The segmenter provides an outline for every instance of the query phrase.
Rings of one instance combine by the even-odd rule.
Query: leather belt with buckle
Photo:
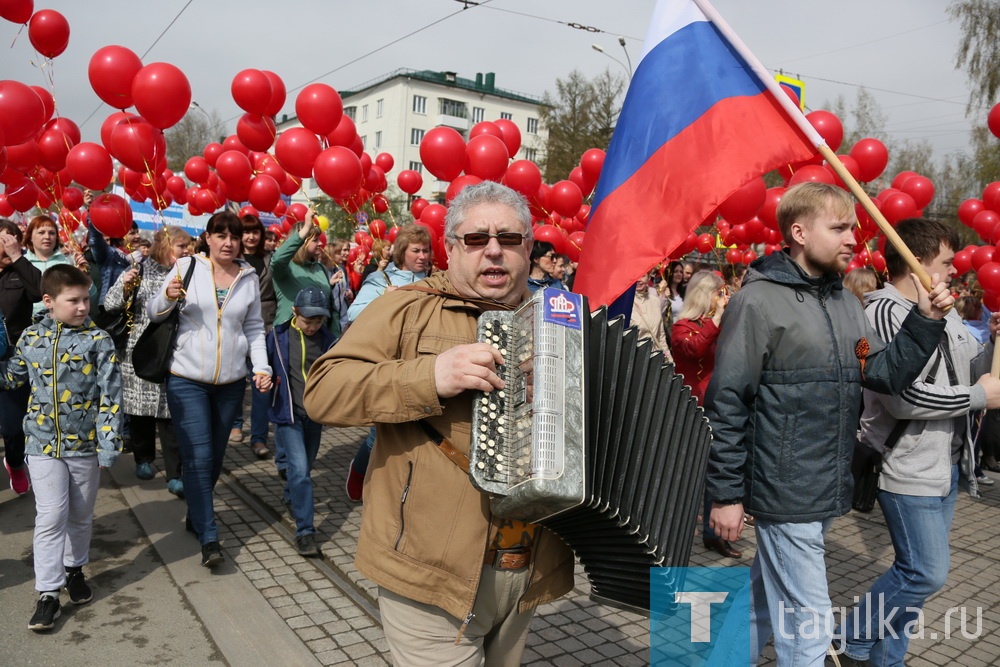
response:
[[[484,564],[488,565],[498,570],[518,570],[527,567],[531,561],[531,548],[521,546],[508,549],[490,549],[485,552]]]

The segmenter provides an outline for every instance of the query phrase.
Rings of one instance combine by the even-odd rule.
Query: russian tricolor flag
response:
[[[596,192],[574,288],[587,296],[592,308],[612,303],[649,270],[665,258],[731,194],[751,180],[780,166],[812,157],[823,139],[712,7],[705,0],[660,0],[656,5],[642,55],[631,82],[618,123],[612,137]]]

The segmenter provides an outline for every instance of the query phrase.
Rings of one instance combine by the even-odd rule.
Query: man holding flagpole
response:
[[[743,529],[744,510],[755,517],[758,549],[750,573],[750,665],[754,665],[772,633],[779,667],[821,666],[830,647],[833,627],[824,558],[824,537],[834,518],[851,510],[853,481],[850,469],[863,388],[897,395],[911,384],[935,350],[944,329],[943,317],[954,301],[945,284],[938,282],[929,294],[915,277],[913,281],[918,301],[889,345],[881,341],[871,328],[857,299],[843,290],[840,276],[853,254],[856,220],[852,198],[837,186],[809,182],[789,189],[778,206],[777,218],[789,250],[756,260],[724,313],[713,375],[706,394],[706,412],[714,430],[707,477],[707,492],[713,503],[709,524],[722,540],[735,541]]]

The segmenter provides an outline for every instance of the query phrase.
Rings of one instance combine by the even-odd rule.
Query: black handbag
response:
[[[168,377],[174,346],[179,324],[179,309],[183,301],[183,297],[166,318],[159,322],[151,322],[139,337],[132,351],[132,363],[135,375],[144,380],[155,383],[163,383]],[[190,283],[196,261],[193,257],[183,280],[183,288],[185,293]]]
[[[98,310],[92,318],[95,325],[109,334],[118,350],[125,350],[134,320],[131,310],[134,298],[134,289],[133,294],[129,296],[123,309],[119,311],[108,311],[103,304],[98,306]],[[139,276],[141,279],[143,266],[139,263]]]

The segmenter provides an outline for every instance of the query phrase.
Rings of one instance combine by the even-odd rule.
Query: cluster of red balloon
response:
[[[989,184],[985,187],[980,199],[967,199],[960,204],[958,211],[959,220],[974,231],[986,245],[978,246],[970,245],[956,253],[953,264],[960,275],[974,270],[985,292],[983,303],[993,312],[1000,311],[1000,252],[996,251],[1000,243],[1000,180]]]
[[[478,122],[470,131],[468,143],[456,130],[446,127],[438,127],[426,132],[419,148],[422,163],[435,178],[449,182],[444,199],[449,203],[464,187],[488,180],[501,182],[525,196],[529,203],[536,224],[533,229],[535,238],[552,243],[557,252],[566,254],[574,261],[578,260],[584,237],[584,228],[591,208],[582,201],[592,193],[600,174],[605,155],[604,151],[595,148],[586,151],[568,179],[549,185],[544,183],[540,170],[534,162],[524,159],[511,161],[521,147],[521,134],[517,126],[508,119]],[[430,229],[434,239],[436,259],[443,259],[444,206],[417,199],[411,205],[411,212],[417,221]],[[422,186],[422,176],[417,172],[406,170],[397,175],[397,183],[404,192],[415,194]]]

